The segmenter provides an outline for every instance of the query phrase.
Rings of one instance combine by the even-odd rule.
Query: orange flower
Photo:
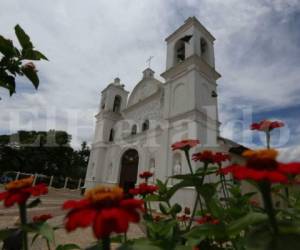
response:
[[[194,140],[188,139],[190,140],[183,140],[175,143],[171,146],[173,151],[176,150],[189,150],[189,149],[194,147],[200,143],[200,141],[198,140]]]
[[[34,196],[39,196],[48,193],[48,189],[46,185],[44,184],[40,184],[33,186],[32,187],[33,181],[33,177],[29,177],[27,178],[18,180],[8,183],[5,187],[6,191],[1,193],[0,194],[0,201],[4,199],[4,206],[9,207],[17,203],[20,205],[25,204],[28,199],[31,195]]]
[[[124,194],[122,189],[118,187],[107,187],[101,186],[87,191],[83,200],[69,200],[64,203],[63,208],[70,210],[66,216],[65,221],[65,227],[68,231],[72,231],[79,227],[83,228],[92,225],[95,237],[99,239],[107,237],[112,233],[122,233],[127,231],[130,222],[138,223],[140,219],[139,211],[142,211],[143,200],[134,199],[125,199]]]
[[[232,165],[227,167],[220,170],[221,173],[225,174],[232,173],[235,179],[242,180],[247,179],[257,181],[268,181],[274,183],[288,183],[290,175],[300,174],[300,163],[295,162],[293,163],[283,163],[277,162],[276,158],[278,154],[277,150],[271,149],[265,149],[263,150],[249,150],[244,152],[243,155],[246,159],[246,166],[238,165]]]

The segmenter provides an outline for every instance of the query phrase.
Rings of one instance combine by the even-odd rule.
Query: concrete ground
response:
[[[28,210],[28,218],[32,218],[33,216],[47,213],[51,213],[54,217],[48,222],[54,226],[62,226],[65,212],[60,208],[65,200],[74,199],[80,199],[81,197],[78,190],[75,191],[59,189],[51,189],[47,195],[41,197],[42,203],[37,207]],[[78,229],[71,233],[67,233],[64,229],[60,229],[55,232],[56,245],[69,243],[73,243],[78,245],[83,248],[88,246],[95,241],[95,239],[90,228],[85,229]],[[18,209],[16,205],[10,208],[4,208],[1,201],[0,208],[0,229],[11,227],[19,221],[18,214]],[[128,234],[128,238],[136,238],[144,236],[144,234],[141,225],[131,224]],[[41,238],[33,244],[30,249],[35,250],[47,249],[45,242]],[[50,249],[55,249],[54,244]],[[0,188],[0,192],[4,189]]]

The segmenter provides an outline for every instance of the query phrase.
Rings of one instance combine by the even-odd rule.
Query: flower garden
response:
[[[150,172],[143,172],[139,176],[143,181],[133,189],[125,194],[120,187],[99,186],[86,191],[83,198],[79,200],[66,200],[61,208],[65,211],[64,229],[69,232],[82,228],[91,227],[96,241],[91,243],[90,250],[97,249],[110,250],[112,243],[118,243],[118,249],[122,250],[139,249],[151,250],[166,249],[183,250],[187,249],[200,250],[293,250],[300,249],[300,196],[296,186],[300,184],[296,176],[300,174],[300,162],[282,163],[277,161],[278,152],[270,147],[271,134],[272,130],[282,127],[283,123],[266,120],[252,125],[250,129],[265,133],[267,145],[267,149],[247,150],[243,153],[245,160],[245,165],[229,164],[230,156],[223,152],[204,151],[190,155],[190,150],[201,143],[197,140],[184,140],[173,144],[169,150],[180,150],[184,152],[190,173],[172,176],[164,181],[157,180],[156,186],[148,181],[154,175]],[[18,206],[21,225],[17,228],[4,229],[0,233],[0,240],[6,241],[16,231],[20,232],[22,240],[22,249],[28,250],[38,237],[42,237],[47,243],[48,249],[64,250],[81,248],[73,243],[55,246],[54,233],[58,228],[49,225],[47,220],[52,218],[52,214],[42,214],[28,219],[27,210],[39,205],[40,201],[38,197],[47,194],[47,187],[43,184],[34,185],[31,177],[7,183],[5,187],[6,191],[0,193],[0,199],[5,207]],[[172,202],[172,198],[177,191],[186,187],[193,187],[195,191],[195,199],[193,208],[184,207]],[[130,223],[140,223],[145,229],[145,237],[128,240],[127,233]],[[207,182],[206,178],[210,175],[218,175],[217,182]],[[250,183],[252,188],[251,192],[245,192],[242,185],[246,182]],[[195,169],[192,162],[201,162],[202,167]],[[175,185],[169,185],[170,179],[178,179]],[[32,195],[38,198],[28,203],[28,200]],[[153,209],[155,203],[159,209]],[[30,234],[32,239],[28,241]]]

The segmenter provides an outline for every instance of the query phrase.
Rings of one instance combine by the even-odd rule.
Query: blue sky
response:
[[[25,2],[16,0],[0,1],[0,34],[13,39],[13,26],[18,23],[29,33],[36,47],[45,53],[51,61],[37,63],[41,80],[40,89],[36,92],[28,82],[19,78],[18,93],[10,99],[5,91],[0,90],[0,95],[3,99],[0,103],[0,133],[6,133],[21,129],[64,129],[73,134],[74,145],[78,145],[83,140],[91,141],[94,129],[94,116],[99,106],[100,91],[118,75],[129,91],[141,79],[141,72],[146,68],[146,60],[150,55],[154,57],[151,64],[157,76],[164,71],[166,51],[164,39],[190,16],[196,16],[216,38],[215,46],[216,68],[223,76],[218,82],[220,119],[222,123],[221,131],[223,136],[231,138],[250,146],[261,146],[261,140],[257,134],[252,138],[253,132],[247,130],[250,120],[254,121],[266,118],[284,120],[288,126],[280,132],[274,133],[274,142],[281,150],[283,160],[300,160],[300,126],[299,122],[300,106],[300,0],[214,0],[160,1],[121,0],[103,1],[29,0]],[[246,114],[253,114],[244,120],[243,126],[233,124]]]

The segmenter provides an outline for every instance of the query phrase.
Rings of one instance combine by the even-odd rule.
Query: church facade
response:
[[[183,25],[165,39],[167,45],[166,68],[161,75],[164,79],[164,83],[155,78],[155,72],[150,68],[145,69],[141,79],[130,94],[128,93],[118,77],[102,91],[99,112],[96,116],[96,129],[85,181],[85,188],[93,187],[98,184],[115,185],[120,185],[127,191],[139,182],[138,173],[145,171],[151,171],[154,175],[152,181],[159,179],[164,180],[173,174],[188,173],[188,165],[182,152],[171,151],[171,144],[182,139],[199,139],[201,144],[190,153],[209,149],[224,152],[231,154],[233,161],[237,162],[242,160],[240,155],[243,147],[227,139],[220,137],[219,133],[217,80],[222,76],[215,69],[214,46],[215,39],[211,34],[195,17],[189,17]],[[188,206],[192,205],[194,193],[192,189],[186,188],[178,192],[175,197],[177,201]],[[197,164],[193,164],[197,167],[202,167]],[[175,180],[170,180],[171,185]]]

